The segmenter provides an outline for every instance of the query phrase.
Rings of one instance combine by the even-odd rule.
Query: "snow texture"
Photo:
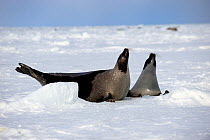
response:
[[[25,97],[17,101],[12,102],[10,103],[0,102],[1,108],[1,109],[9,111],[33,111],[31,112],[38,111],[43,111],[43,109],[49,109],[51,110],[62,109],[70,107],[70,106],[78,101],[78,88],[77,83],[62,83],[58,82],[60,83],[52,83],[42,87],[39,89],[31,93]]]
[[[114,140],[118,139],[145,140],[189,140],[193,139],[210,140],[210,48],[210,24],[198,24],[196,25],[160,25],[146,26],[142,25],[134,26],[84,27],[54,27],[32,28],[0,28],[0,135],[0,139],[5,140],[9,139],[58,140],[76,139],[87,140],[100,139],[105,140],[109,139]],[[113,68],[119,55],[125,48],[129,48],[130,52],[129,65],[131,77],[131,87],[134,85],[142,70],[145,61],[151,52],[157,54],[157,74],[159,85],[162,91],[169,90],[169,94],[156,97],[148,96],[144,96],[141,98],[130,98],[126,97],[124,100],[113,103],[106,102],[98,103],[91,103],[78,98],[78,87],[77,83],[53,83],[42,87],[37,81],[28,76],[16,72],[15,67],[21,62],[45,72],[79,72]],[[166,29],[169,27],[176,27],[179,31],[171,31]]]

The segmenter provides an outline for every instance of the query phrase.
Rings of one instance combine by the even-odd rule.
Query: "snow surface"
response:
[[[31,139],[54,140],[79,139],[84,140],[91,139],[110,139],[114,140],[118,139],[145,140],[166,140],[170,139],[179,140],[191,140],[193,139],[210,140],[210,24],[202,24],[200,25],[160,25],[146,26],[142,25],[134,26],[87,27],[69,27],[17,28],[0,28],[0,135],[0,139],[4,140],[11,139],[22,139],[26,140]],[[140,98],[125,98],[124,100],[113,103],[106,102],[98,103],[93,103],[82,100],[77,97],[78,85],[74,83],[54,83],[43,87],[35,80],[28,76],[16,72],[14,67],[17,67],[19,62],[27,64],[39,70],[46,72],[78,72],[113,68],[118,57],[124,48],[130,48],[130,54],[129,63],[131,78],[131,87],[133,86],[140,74],[144,63],[148,56],[152,52],[157,54],[157,74],[160,88],[163,92],[167,89],[171,92],[164,96],[153,97],[147,96]],[[165,30],[169,27],[177,27],[178,31]]]
[[[69,107],[73,104],[77,102],[78,102],[78,87],[77,83],[53,83],[46,85],[31,93],[25,97],[16,101],[8,103],[2,102],[1,103],[1,109],[3,109],[11,112],[16,111],[25,111],[25,110],[34,112],[35,111],[45,111],[42,109],[57,110],[62,110]]]

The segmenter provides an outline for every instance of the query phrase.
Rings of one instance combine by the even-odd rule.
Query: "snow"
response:
[[[43,109],[54,110],[62,110],[69,107],[75,103],[78,102],[78,87],[77,83],[62,83],[58,82],[60,83],[52,83],[42,87],[35,91],[29,94],[25,97],[17,101],[16,101],[9,103],[1,102],[1,108],[4,110],[9,111],[30,111],[34,112],[39,111],[43,111]]]
[[[161,140],[174,139],[183,140],[199,139],[206,140],[210,139],[210,49],[210,24],[186,25],[160,25],[146,26],[142,25],[134,26],[84,27],[64,27],[20,28],[11,28],[1,27],[0,32],[0,139],[36,139],[46,140],[77,139],[85,140],[91,139],[111,139],[152,140],[156,139]],[[124,48],[129,48],[130,52],[129,64],[131,79],[131,87],[133,86],[142,71],[143,65],[148,56],[152,52],[157,54],[157,74],[159,85],[162,91],[169,90],[169,94],[156,97],[146,96],[139,98],[130,98],[126,97],[124,100],[113,103],[106,102],[98,103],[93,103],[82,100],[77,97],[78,87],[77,83],[53,83],[43,87],[35,80],[28,76],[16,72],[15,67],[21,62],[45,72],[78,72],[113,68],[118,57]],[[165,30],[169,27],[177,27],[178,31]]]

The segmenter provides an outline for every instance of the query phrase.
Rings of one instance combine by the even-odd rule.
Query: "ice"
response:
[[[90,140],[95,139],[130,140],[145,140],[150,139],[166,140],[170,139],[175,140],[190,140],[195,139],[210,140],[210,134],[210,49],[210,24],[199,24],[191,25],[187,24],[185,25],[155,25],[147,26],[143,25],[131,26],[73,27],[10,28],[0,27],[0,134],[0,139],[20,139],[24,140],[33,139],[51,140],[72,139]],[[46,72],[80,72],[113,68],[119,55],[125,48],[129,48],[130,52],[129,61],[129,66],[131,78],[131,87],[134,85],[142,70],[145,61],[151,52],[157,54],[157,74],[158,82],[162,92],[169,90],[169,94],[156,97],[144,96],[141,98],[130,98],[126,97],[124,100],[113,103],[106,102],[98,103],[93,103],[82,100],[77,97],[78,87],[77,83],[55,83],[47,85],[43,87],[35,80],[28,76],[16,72],[15,67],[21,62],[39,70]],[[178,31],[170,31],[166,29],[170,27],[177,27]]]

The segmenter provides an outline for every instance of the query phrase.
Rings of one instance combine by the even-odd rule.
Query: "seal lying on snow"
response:
[[[120,100],[124,98],[127,94],[129,90],[130,84],[130,77],[128,65],[129,51],[126,47],[123,52],[120,55],[118,59],[114,68],[109,70],[102,70],[94,71],[79,73],[45,73],[34,69],[24,64],[20,63],[18,64],[22,67],[18,67],[17,66],[16,71],[30,76],[40,82],[41,85],[43,86],[50,83],[59,82],[77,82],[79,87],[78,96],[83,99],[92,102],[97,102],[108,101],[113,102],[116,100]]]
[[[156,73],[156,58],[155,60],[156,55],[153,53],[151,53],[149,57],[145,62],[142,72],[139,77],[137,81],[133,87],[129,92],[127,96],[130,97],[140,97],[144,95],[146,95],[157,96],[161,94],[161,92],[158,83]],[[166,90],[164,94],[170,93]]]

